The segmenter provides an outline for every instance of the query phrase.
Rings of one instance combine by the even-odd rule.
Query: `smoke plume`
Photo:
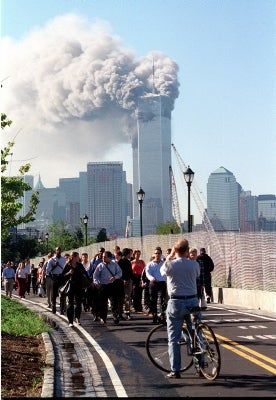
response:
[[[86,162],[104,160],[112,147],[130,142],[130,137],[135,137],[136,122],[135,115],[139,97],[152,92],[166,96],[168,107],[172,110],[177,97],[179,84],[177,79],[178,67],[174,61],[160,52],[154,51],[137,60],[133,52],[125,48],[121,39],[117,36],[111,34],[107,25],[100,22],[91,24],[83,18],[70,14],[53,19],[44,27],[33,31],[20,40],[16,41],[9,38],[3,38],[1,42],[2,54],[2,79],[8,76],[2,87],[3,105],[2,109],[13,122],[12,130],[18,150],[17,158],[32,159],[31,163],[44,180],[56,170],[57,177],[76,176],[80,170],[86,170]],[[154,83],[153,80],[153,60],[154,62]],[[66,173],[62,175],[63,166]]]

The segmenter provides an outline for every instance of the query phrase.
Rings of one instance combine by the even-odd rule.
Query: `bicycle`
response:
[[[181,360],[182,366],[180,372],[184,372],[194,365],[198,375],[203,376],[208,380],[212,381],[219,376],[221,365],[221,356],[218,342],[214,333],[207,323],[200,322],[197,313],[203,309],[199,307],[187,307],[192,315],[192,335],[187,328],[186,322],[183,323],[181,339],[179,343],[181,350]],[[147,354],[150,360],[156,367],[165,372],[171,372],[168,350],[168,338],[166,321],[151,330],[146,339],[146,348]]]

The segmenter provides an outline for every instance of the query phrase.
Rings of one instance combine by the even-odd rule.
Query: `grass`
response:
[[[21,336],[36,336],[42,333],[51,331],[51,327],[41,318],[36,314],[27,308],[22,305],[16,300],[11,299],[7,297],[1,296],[1,331],[8,333],[12,335]]]

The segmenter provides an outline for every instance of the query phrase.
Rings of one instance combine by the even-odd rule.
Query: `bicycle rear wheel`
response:
[[[154,365],[161,370],[165,372],[171,372],[168,350],[168,344],[167,325],[162,324],[153,328],[148,335],[146,342],[146,348],[147,354],[149,358]],[[190,346],[189,336],[186,328],[183,328],[181,341],[179,343],[181,350],[181,364],[182,366],[180,371],[182,372],[186,370],[191,367],[193,363],[193,359],[191,355]]]
[[[200,370],[204,377],[209,380],[213,380],[217,378],[219,374],[221,366],[221,359],[219,346],[215,335],[212,329],[205,323],[200,323],[195,332],[194,338],[194,342],[195,354],[198,360]]]

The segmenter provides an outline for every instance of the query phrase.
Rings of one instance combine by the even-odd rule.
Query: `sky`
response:
[[[251,191],[252,195],[276,193],[275,53],[276,1],[265,0],[42,0],[1,0],[1,112],[5,112],[13,122],[11,128],[7,128],[2,136],[2,143],[8,140],[15,140],[8,173],[14,174],[23,161],[32,163],[30,173],[37,181],[39,174],[45,187],[57,187],[59,178],[78,177],[80,171],[86,171],[87,163],[93,161],[122,161],[128,182],[132,182],[132,157],[131,144],[135,129],[135,108],[139,95],[151,90],[154,59],[154,86],[171,99],[172,119],[172,141],[184,166],[190,166],[195,173],[192,194],[197,192],[206,208],[207,182],[210,174],[222,166],[232,172],[243,189]],[[174,151],[172,151],[172,163],[182,218],[186,218],[187,187]],[[191,212],[197,216],[199,209],[192,197]]]

